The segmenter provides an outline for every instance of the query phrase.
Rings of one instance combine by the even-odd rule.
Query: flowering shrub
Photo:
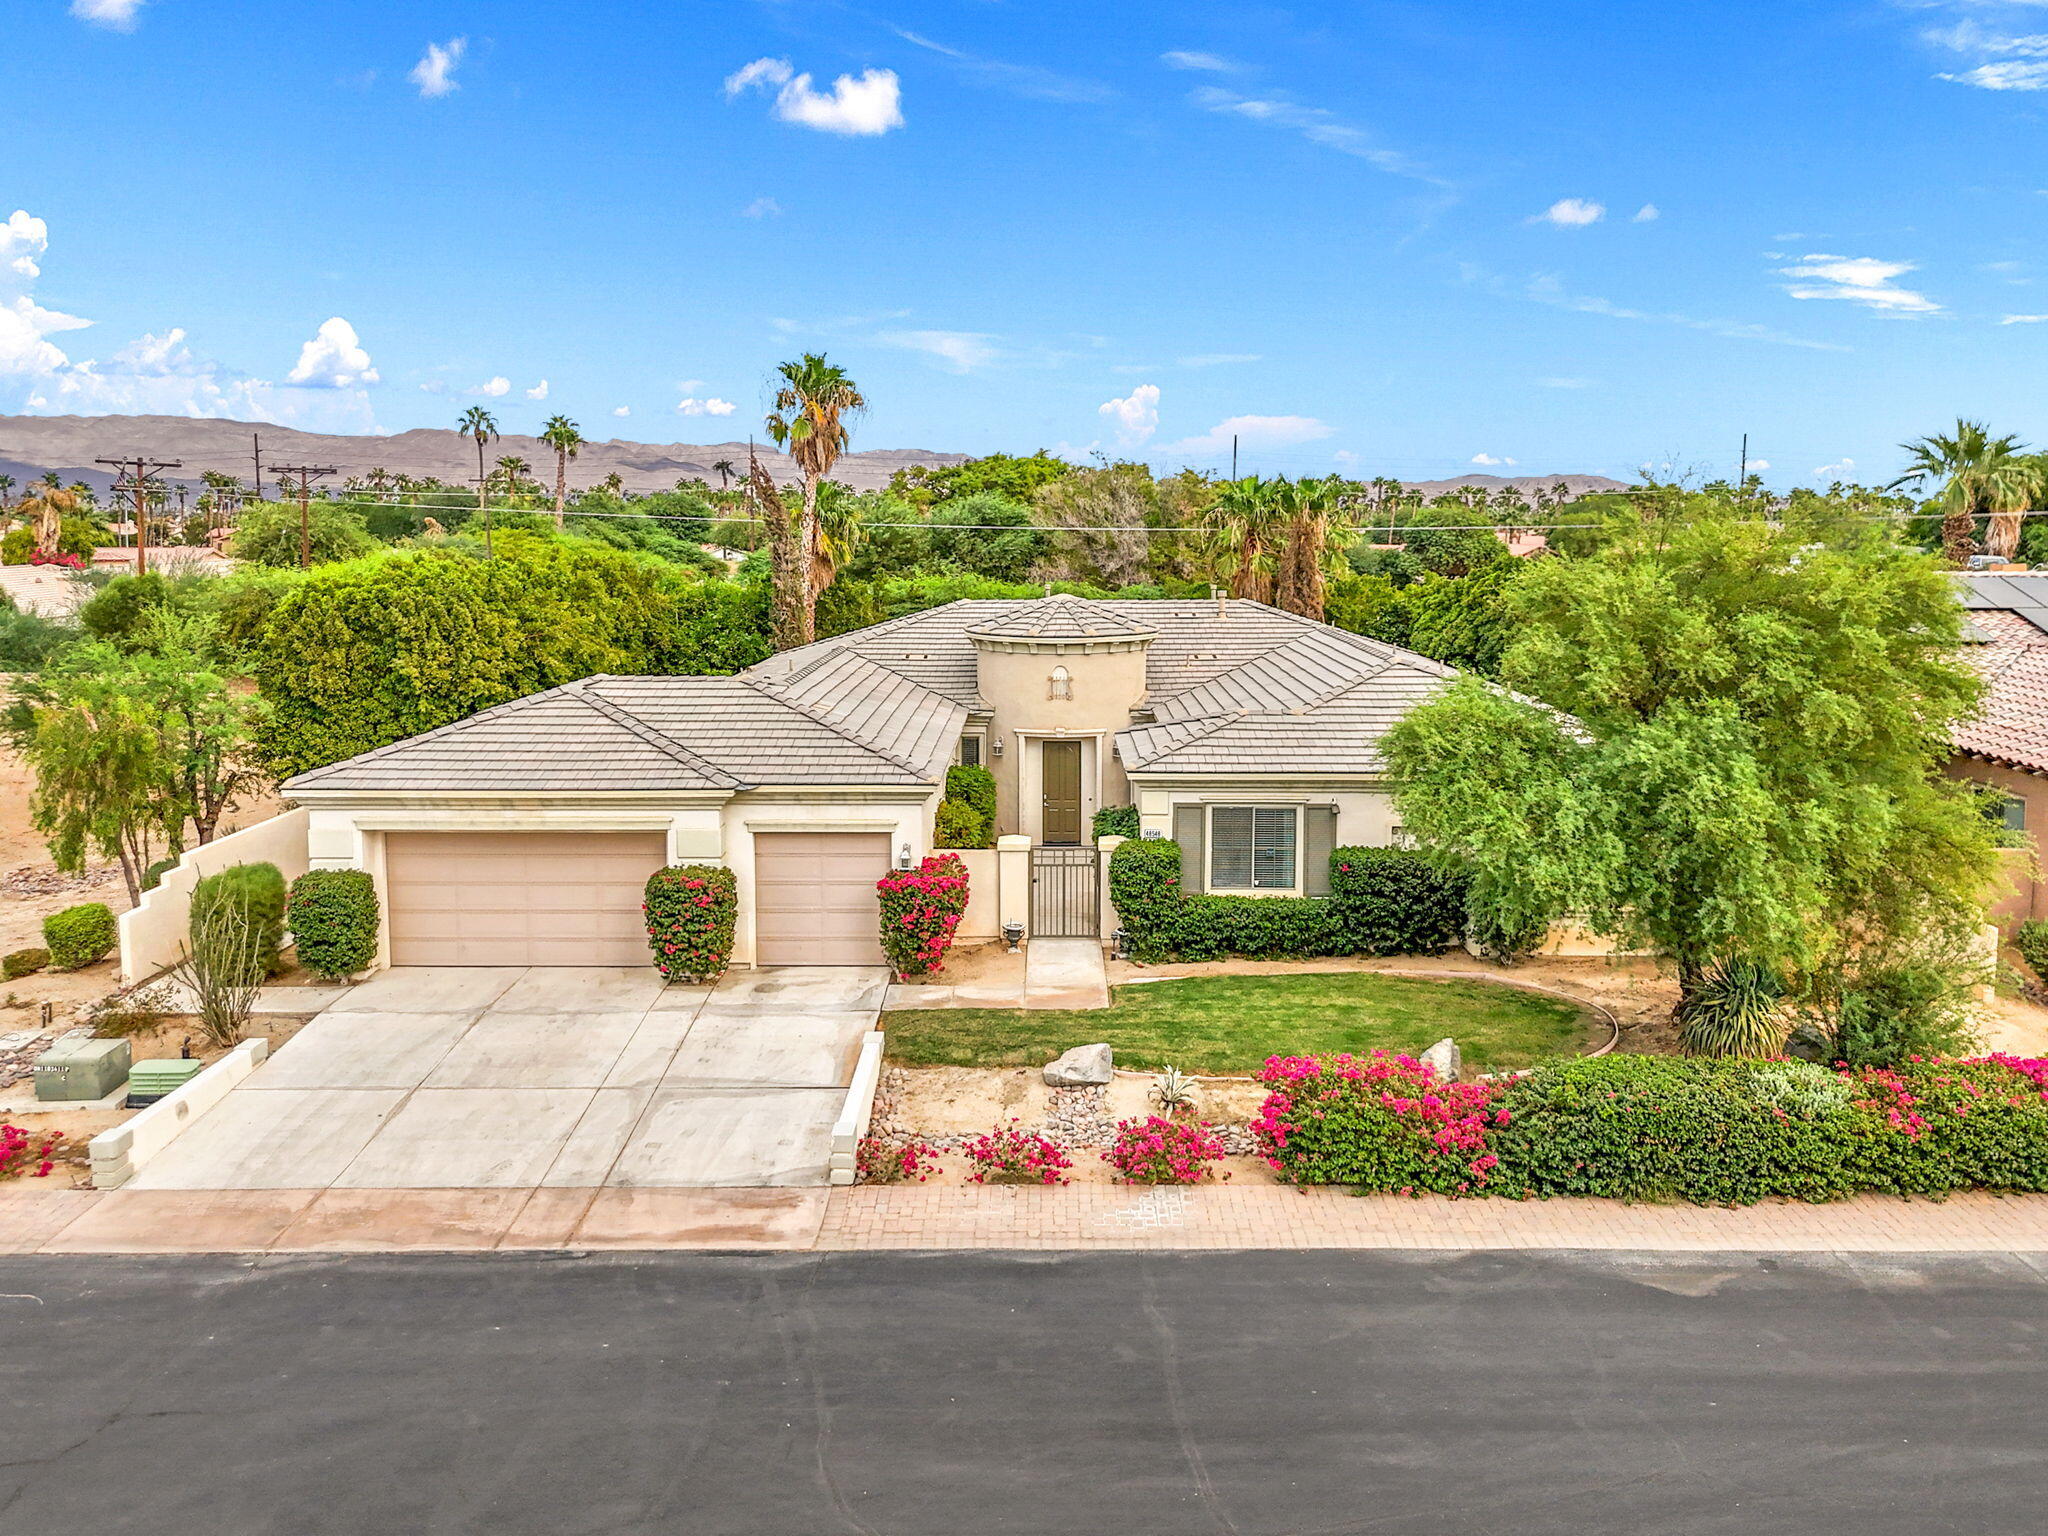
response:
[[[667,866],[651,875],[645,888],[643,908],[653,962],[667,981],[703,982],[716,978],[728,967],[733,944],[737,904],[736,881],[732,871],[717,865]]]
[[[926,1143],[915,1140],[897,1142],[874,1136],[865,1136],[859,1142],[856,1149],[856,1182],[886,1184],[913,1180],[923,1183],[938,1167],[938,1151]]]
[[[54,1154],[61,1138],[59,1133],[51,1132],[39,1147],[35,1147],[35,1140],[29,1131],[11,1124],[0,1123],[0,1178],[21,1176],[29,1171],[30,1164],[34,1163],[33,1177],[47,1177],[55,1167]]]
[[[892,871],[877,882],[880,910],[880,940],[884,953],[899,980],[923,976],[939,970],[967,905],[969,895],[967,869],[956,853],[927,856],[916,871]]]
[[[1101,1157],[1114,1166],[1125,1182],[1151,1184],[1192,1184],[1207,1176],[1211,1164],[1224,1155],[1223,1143],[1204,1125],[1189,1125],[1153,1115],[1143,1120],[1118,1121],[1114,1143]]]
[[[1738,1205],[1776,1196],[1821,1202],[1867,1191],[1933,1195],[1966,1188],[2048,1191],[2048,1061],[2000,1056],[1827,1071],[1804,1063],[1617,1055],[1551,1063],[1509,1081],[1442,1085],[1419,1063],[1378,1053],[1370,1058],[1271,1058],[1261,1077],[1274,1088],[1253,1127],[1271,1164],[1296,1183],[1349,1183],[1363,1189],[1545,1197],[1563,1195]]]
[[[1055,1185],[1069,1182],[1064,1172],[1073,1166],[1062,1145],[1041,1134],[1023,1130],[1015,1119],[974,1139],[962,1150],[974,1169],[967,1178],[974,1183]]]
[[[1508,1123],[1508,1112],[1496,1106],[1497,1084],[1440,1082],[1432,1067],[1407,1056],[1376,1051],[1367,1057],[1271,1057],[1258,1077],[1273,1087],[1251,1127],[1269,1164],[1293,1182],[1350,1184],[1372,1191],[1463,1193],[1488,1182],[1499,1159],[1489,1148],[1489,1131]]]

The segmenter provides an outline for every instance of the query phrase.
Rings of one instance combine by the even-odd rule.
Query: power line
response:
[[[136,538],[135,574],[141,576],[147,571],[148,522],[146,500],[150,477],[156,472],[165,469],[182,467],[182,461],[153,461],[139,455],[131,459],[97,458],[95,463],[116,469],[121,475],[130,477],[125,485],[118,476],[112,491],[132,490],[135,500],[134,507]]]
[[[283,485],[285,476],[297,476],[299,488],[300,531],[300,553],[302,569],[309,569],[311,565],[310,518],[310,489],[313,480],[337,473],[337,468],[333,466],[299,465],[274,465]]]

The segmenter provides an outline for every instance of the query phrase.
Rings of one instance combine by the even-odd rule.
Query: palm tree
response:
[[[731,479],[737,472],[737,467],[730,459],[722,459],[714,462],[711,468],[720,475],[721,481],[720,490],[728,488]]]
[[[1304,478],[1289,485],[1282,481],[1276,498],[1286,519],[1285,540],[1278,562],[1277,606],[1320,622],[1324,615],[1326,579],[1334,552],[1330,535],[1330,519],[1337,508],[1343,481],[1334,475],[1323,479]]]
[[[17,482],[11,475],[0,474],[0,512],[9,509],[11,505],[11,493]]]
[[[818,487],[851,442],[847,419],[865,410],[866,401],[850,377],[821,354],[803,354],[798,360],[778,366],[783,381],[765,425],[771,438],[790,455],[802,477],[803,507],[801,520],[777,543],[771,557],[771,583],[776,599],[777,642],[782,648],[809,643],[815,636],[815,600],[810,588],[810,573],[818,546]]]
[[[1975,546],[1975,517],[1991,513],[1993,522],[1987,544],[2008,556],[2017,542],[2020,518],[2033,488],[2022,445],[2014,435],[1993,438],[1984,423],[1958,419],[1953,435],[1934,434],[1900,446],[1909,456],[1907,471],[1888,486],[1887,490],[1939,480],[1944,483],[1929,501],[1941,510],[1943,550],[1951,566],[1964,568]]]
[[[554,449],[557,455],[557,475],[555,491],[555,522],[559,528],[564,524],[566,499],[566,469],[568,461],[576,457],[584,443],[577,425],[563,415],[557,414],[548,419],[540,435],[540,439]]]
[[[506,499],[510,500],[519,496],[521,481],[532,472],[530,463],[523,458],[515,455],[500,456],[495,462],[497,472],[504,476]]]
[[[484,454],[487,443],[497,440],[499,435],[494,416],[483,407],[474,405],[466,409],[459,421],[458,429],[461,434],[472,438],[475,443],[478,462],[477,490],[479,512],[484,520],[487,559],[491,553],[491,527],[486,498],[487,482],[484,465]]]
[[[1279,544],[1286,519],[1280,500],[1285,481],[1268,482],[1252,475],[1223,483],[1218,496],[1203,518],[1213,528],[1211,558],[1228,578],[1230,596],[1270,603],[1273,596],[1273,552]]]
[[[625,489],[622,477],[616,470],[607,475],[598,488],[613,497],[623,499],[625,494]]]
[[[858,504],[850,493],[836,483],[828,481],[821,489],[818,505],[818,536],[809,567],[809,597],[813,605],[836,578],[838,570],[850,563],[860,544],[865,532]]]
[[[33,519],[35,531],[35,550],[40,557],[49,558],[59,553],[63,517],[76,515],[80,509],[80,502],[76,494],[53,483],[54,476],[34,485],[31,494],[24,496],[16,510],[25,518]]]

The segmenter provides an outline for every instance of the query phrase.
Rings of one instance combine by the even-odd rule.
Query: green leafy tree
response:
[[[1412,712],[1389,733],[1386,746],[1404,826],[1444,859],[1471,869],[1476,904],[1510,927],[1581,912],[1596,929],[1671,956],[1688,1002],[1714,963],[1739,958],[1770,964],[1813,964],[1866,936],[1973,921],[1992,866],[1991,832],[1965,787],[1938,777],[1952,723],[1975,709],[1982,683],[1956,656],[1961,610],[1938,564],[1871,523],[1790,521],[1780,527],[1701,497],[1683,513],[1615,527],[1592,557],[1535,562],[1506,593],[1516,631],[1501,662],[1501,678],[1523,696],[1468,678]]]
[[[1150,573],[1151,553],[1146,529],[1161,526],[1162,488],[1145,464],[1119,463],[1078,467],[1041,485],[1032,496],[1037,521],[1047,532],[1048,552],[1040,568],[1045,575],[1116,589],[1144,581]]]
[[[301,565],[301,531],[298,507],[267,503],[247,509],[238,521],[227,551],[239,560],[272,568],[295,568]],[[377,547],[361,516],[343,505],[317,501],[308,504],[306,530],[313,565],[353,559]]]
[[[997,492],[987,491],[949,498],[934,508],[929,519],[928,546],[931,560],[942,566],[1005,581],[1021,582],[1026,579],[1046,550],[1046,535],[1033,526],[1031,507]]]
[[[1031,456],[1016,456],[998,453],[951,466],[911,465],[894,472],[888,488],[891,494],[914,506],[931,507],[975,495],[996,494],[1014,502],[1029,503],[1039,488],[1062,478],[1071,472],[1075,466],[1040,449]]]

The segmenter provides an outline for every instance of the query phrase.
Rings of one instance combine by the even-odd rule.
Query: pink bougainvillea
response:
[[[35,1164],[32,1177],[47,1177],[54,1169],[54,1155],[61,1137],[59,1133],[49,1132],[39,1147],[29,1130],[10,1124],[0,1123],[0,1177],[18,1176],[27,1171],[30,1161]]]
[[[973,1169],[967,1181],[977,1183],[1057,1185],[1070,1182],[1065,1173],[1073,1164],[1061,1144],[1042,1134],[1022,1129],[1014,1118],[969,1142],[963,1151]]]
[[[1152,1114],[1143,1120],[1118,1121],[1114,1144],[1100,1155],[1115,1168],[1124,1182],[1152,1184],[1193,1184],[1207,1176],[1213,1163],[1226,1154],[1222,1141],[1205,1125],[1182,1124]]]
[[[737,907],[737,885],[732,871],[718,865],[671,866],[656,871],[647,882],[643,907],[653,962],[668,981],[700,982],[714,979],[727,969],[733,945]]]
[[[1485,1183],[1500,1159],[1488,1149],[1488,1131],[1509,1124],[1509,1111],[1495,1103],[1502,1090],[1498,1082],[1443,1082],[1430,1066],[1406,1055],[1375,1051],[1363,1058],[1350,1055],[1269,1057],[1259,1076],[1273,1088],[1250,1126],[1272,1168],[1300,1181],[1372,1183],[1379,1187],[1424,1188],[1458,1194]]]
[[[925,1182],[939,1166],[937,1149],[919,1140],[897,1141],[866,1135],[857,1144],[855,1160],[857,1181],[861,1183],[895,1183],[909,1181]]]
[[[892,871],[877,882],[880,912],[880,940],[884,953],[899,980],[925,976],[940,970],[969,900],[968,874],[959,855],[949,853],[926,857],[916,870]]]

